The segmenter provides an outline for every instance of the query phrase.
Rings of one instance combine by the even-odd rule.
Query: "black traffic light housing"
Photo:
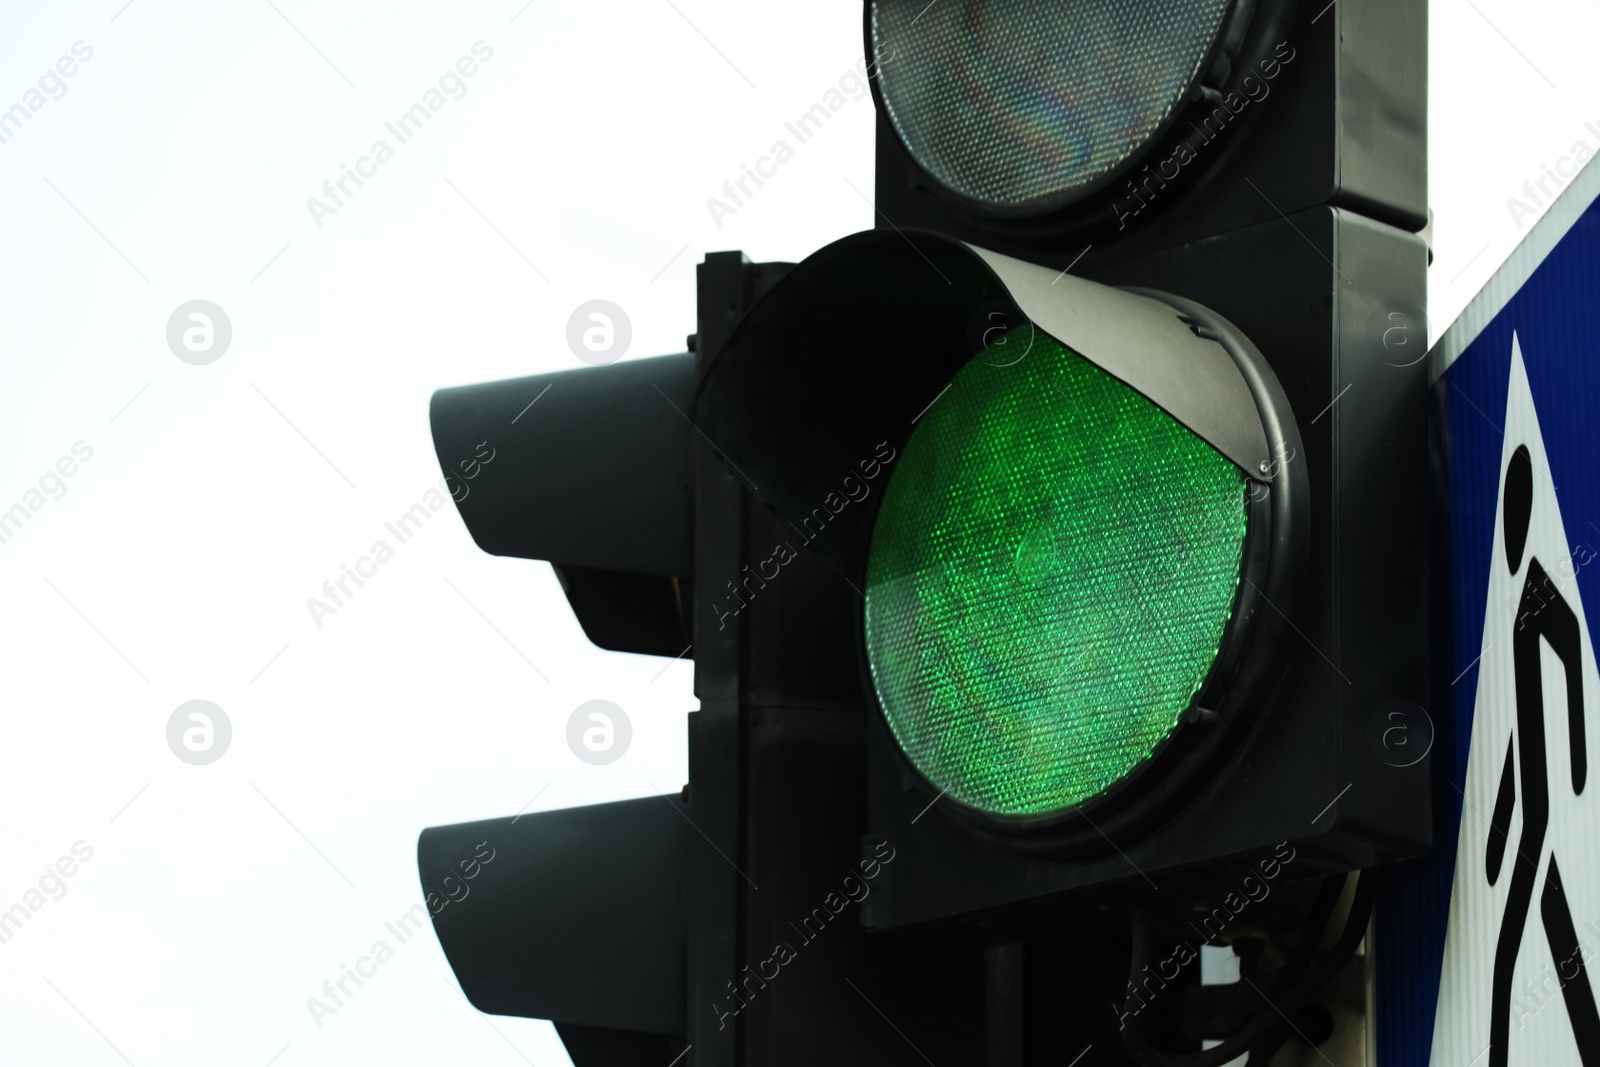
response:
[[[1177,121],[1095,194],[1042,216],[991,215],[935,188],[879,112],[876,201],[881,229],[834,244],[796,267],[713,252],[700,267],[695,352],[440,392],[432,407],[435,443],[468,529],[486,551],[552,561],[585,632],[601,647],[668,656],[692,650],[700,710],[689,715],[690,782],[682,794],[426,831],[418,847],[425,888],[440,894],[462,847],[503,837],[522,859],[482,872],[476,908],[442,909],[433,920],[464,991],[483,1009],[555,1019],[578,1067],[683,1058],[697,1067],[850,1061],[1002,1067],[1071,1060],[1089,1043],[1110,1057],[1137,1014],[1137,1059],[1244,1028],[1257,1040],[1269,1007],[1212,988],[1124,1003],[1148,954],[1219,935],[1202,917],[1249,878],[1283,879],[1248,924],[1285,951],[1248,971],[1306,1027],[1303,987],[1343,961],[1311,954],[1323,927],[1363,931],[1370,880],[1353,895],[1308,878],[1412,856],[1429,845],[1428,759],[1405,765],[1371,743],[1370,723],[1388,707],[1427,705],[1426,427],[1423,350],[1426,7],[1420,2],[1258,3],[1230,6],[1238,34],[1225,34],[1179,120],[1200,122],[1269,46],[1277,65],[1267,94],[1235,113],[1176,179],[1160,179],[1162,154],[1186,136]],[[862,557],[881,493],[849,504],[803,545],[792,530],[830,479],[904,447],[914,424],[993,320],[1063,334],[1085,316],[1132,328],[1108,309],[1132,299],[1241,374],[1264,429],[1260,500],[1277,509],[1263,565],[1284,570],[1241,610],[1251,624],[1233,716],[1184,724],[1200,742],[1169,785],[1141,783],[1107,824],[1021,833],[951,810],[910,765],[886,728],[861,659]],[[613,928],[571,941],[585,891],[652,916],[652,933]],[[1134,353],[1119,375],[1176,414],[1185,398],[1133,377],[1151,365]],[[632,939],[640,942],[644,986],[606,984]],[[503,457],[469,481],[462,465],[486,441]],[[785,543],[796,541],[777,581],[758,577]],[[618,842],[651,842],[619,866]],[[1194,986],[1188,961],[1173,984]]]

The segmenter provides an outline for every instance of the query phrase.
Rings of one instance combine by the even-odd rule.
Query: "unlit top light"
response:
[[[1101,187],[1164,131],[1191,89],[1222,27],[1229,0],[1077,0],[1071,3],[1031,4],[966,0],[872,0],[871,27],[883,103],[896,132],[916,162],[950,192],[990,210],[1027,215],[1064,206]]]

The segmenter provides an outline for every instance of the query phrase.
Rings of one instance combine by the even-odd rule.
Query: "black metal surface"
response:
[[[615,651],[673,657],[685,654],[689,647],[688,625],[690,584],[678,578],[555,564],[554,569],[569,603],[589,640],[600,648]]]
[[[739,967],[731,977],[744,1004],[728,1021],[738,1029],[739,1062],[766,1067],[810,1067],[816,1063],[856,1062],[895,1067],[926,1067],[916,1049],[938,1048],[941,1064],[976,1064],[982,1056],[982,959],[974,949],[922,945],[868,932],[863,925],[876,899],[876,886],[899,857],[861,834],[866,826],[866,708],[855,671],[849,630],[840,624],[860,608],[857,593],[813,553],[802,551],[763,586],[752,583],[752,595],[740,617],[746,642],[741,709],[744,725],[742,861]],[[750,558],[763,557],[786,532],[783,522],[763,509],[750,509],[746,527]],[[737,1007],[725,983],[707,1016]]]
[[[684,1049],[683,1040],[675,1035],[666,1035],[556,1023],[556,1029],[574,1067],[660,1067],[671,1062]]]
[[[463,519],[476,543],[486,552],[604,570],[663,576],[686,576],[691,568],[690,426],[686,415],[694,381],[694,356],[686,353],[436,391],[431,402],[430,419],[436,452]],[[470,481],[461,463],[481,462]],[[484,444],[494,451],[491,462],[481,463]]]
[[[1024,1067],[1027,1061],[1027,1017],[1026,1008],[1027,946],[1025,942],[1000,942],[987,947],[984,952],[984,1067]]]
[[[701,710],[690,717],[690,814],[693,818],[689,1030],[689,1064],[808,1067],[819,1062],[869,1062],[894,1067],[919,1067],[924,1063],[912,1043],[938,1042],[949,1064],[976,1063],[981,1053],[981,1016],[967,1008],[982,989],[978,953],[873,937],[862,927],[884,864],[874,858],[866,878],[859,850],[866,822],[865,709],[856,675],[850,621],[859,603],[857,593],[768,510],[751,506],[753,488],[703,440],[697,445],[695,663]],[[788,272],[787,264],[751,264],[738,253],[718,253],[701,266],[697,355],[707,364],[714,359],[740,317]],[[792,546],[779,565],[775,549]]]
[[[846,477],[861,477],[861,463],[872,461],[881,441],[897,449],[913,419],[973,353],[964,345],[969,318],[985,302],[1004,300],[1004,290],[987,266],[960,246],[941,240],[932,245],[936,266],[906,242],[873,243],[871,258],[842,255],[807,258],[725,337],[738,349],[711,348],[701,330],[702,380],[695,396],[694,418],[742,472],[741,483],[793,526],[798,539],[817,533],[809,547],[850,576],[849,547],[862,534],[861,508],[852,506],[808,526],[805,522]],[[959,304],[935,299],[922,284],[884,285],[885,274],[906,280],[919,273],[942,291],[950,278],[963,298]],[[710,591],[726,593],[719,577]]]
[[[468,1000],[482,1012],[546,1019],[586,1027],[660,1034],[683,1034],[686,997],[684,899],[691,833],[677,796],[647,798],[425,829],[419,837],[417,855],[422,886],[441,946]],[[596,936],[597,923],[603,923],[606,936]]]
[[[706,440],[697,433],[690,443],[694,476],[694,584],[696,604],[703,605],[692,616],[691,628],[695,649],[695,692],[701,703],[689,724],[690,816],[702,840],[691,855],[687,1025],[693,1067],[733,1067],[738,1062],[737,1027],[724,1024],[712,1011],[712,1004],[727,993],[724,987],[738,970],[740,905],[743,893],[741,843],[743,729],[740,702],[744,622],[738,617],[714,625],[704,606],[721,593],[722,582],[738,574],[744,560],[744,491],[737,477],[716,458]],[[748,304],[751,267],[741,252],[710,253],[697,270],[697,339],[695,360],[698,377]]]

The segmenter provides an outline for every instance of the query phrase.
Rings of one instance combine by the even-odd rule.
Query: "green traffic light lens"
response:
[[[872,535],[867,571],[865,639],[874,686],[888,723],[904,753],[935,787],[971,809],[996,816],[1041,817],[1082,804],[1135,773],[1174,730],[1215,662],[1239,585],[1247,523],[1245,476],[1233,463],[1145,397],[1050,338],[1025,325],[1009,331],[963,368],[917,424],[889,481]]]

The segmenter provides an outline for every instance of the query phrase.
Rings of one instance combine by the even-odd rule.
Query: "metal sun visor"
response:
[[[686,353],[438,390],[429,406],[432,434],[440,468],[473,541],[487,553],[550,561],[587,636],[601,648],[675,657],[686,645],[682,588],[692,569],[691,427],[687,415],[694,382],[694,356]]]
[[[687,953],[685,898],[689,828],[678,797],[652,797],[425,829],[419,837],[417,855],[422,886],[438,939],[467,1000],[485,1013],[549,1019],[561,1024],[643,1033],[680,1034],[685,1024]]]
[[[799,524],[865,462],[899,450],[956,373],[1000,331],[1012,330],[1004,359],[1021,361],[1032,331],[1041,331],[1147,397],[1254,478],[1263,478],[1272,458],[1258,402],[1229,345],[1249,344],[1231,326],[1189,303],[1106,286],[927,232],[874,230],[845,237],[802,261],[739,321],[709,367],[694,398],[692,418],[770,507],[789,522]],[[809,546],[847,574],[858,571],[873,509],[846,506]]]

